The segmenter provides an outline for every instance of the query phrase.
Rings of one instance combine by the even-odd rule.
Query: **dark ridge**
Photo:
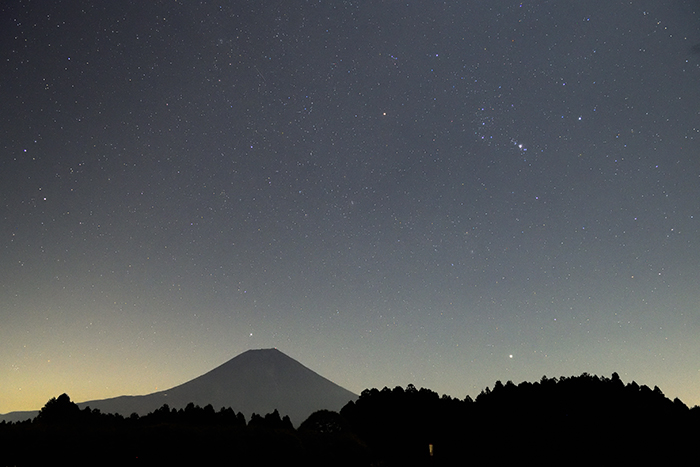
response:
[[[81,408],[89,406],[107,413],[118,413],[125,416],[135,413],[144,415],[166,404],[173,408],[184,408],[189,402],[201,406],[211,405],[216,408],[231,407],[249,417],[254,413],[263,414],[278,410],[281,414],[289,416],[294,424],[298,425],[312,413],[319,409],[340,410],[348,401],[356,399],[356,395],[323,377],[276,349],[260,349],[247,351],[212,370],[194,379],[175,387],[144,396],[123,396],[115,398],[82,402],[78,404]]]
[[[283,415],[288,415],[296,426],[315,411],[323,409],[338,411],[349,401],[357,399],[357,395],[323,377],[276,349],[260,349],[246,351],[216,368],[192,380],[172,388],[147,395],[119,397],[81,402],[77,405],[82,409],[88,406],[103,412],[128,416],[132,414],[145,415],[167,404],[172,408],[184,408],[190,403],[201,406],[211,405],[216,408],[229,407],[241,412],[248,418],[254,413],[263,414],[278,410]],[[0,420],[11,422],[33,419],[39,411],[15,412],[0,416]]]
[[[42,465],[60,460],[76,465],[93,465],[96,458],[103,465],[179,465],[220,463],[222,459],[243,465],[296,465],[373,466],[529,465],[681,465],[695,455],[695,445],[700,433],[700,407],[689,408],[678,399],[670,401],[658,387],[651,388],[632,382],[625,385],[615,373],[609,378],[583,374],[577,377],[543,378],[538,382],[495,383],[493,389],[485,388],[473,401],[468,395],[463,401],[413,386],[364,390],[357,400],[348,402],[339,413],[331,410],[316,410],[297,429],[276,410],[264,415],[252,414],[248,423],[242,413],[189,403],[183,410],[164,405],[149,414],[125,417],[87,408],[80,409],[65,393],[49,401],[34,420],[15,424],[0,422],[0,437],[6,447],[0,451],[0,465]],[[257,353],[252,358],[279,358],[273,353]]]
[[[348,403],[340,412],[353,432],[371,448],[373,457],[387,465],[529,465],[681,465],[683,461],[694,457],[696,441],[700,435],[700,406],[690,409],[677,398],[671,402],[657,386],[653,389],[635,383],[623,384],[615,372],[611,378],[593,376],[585,373],[579,377],[543,378],[538,382],[514,384],[497,382],[492,389],[486,388],[474,401],[468,396],[463,400],[440,395],[427,389],[418,390],[414,387],[363,391],[357,401]]]

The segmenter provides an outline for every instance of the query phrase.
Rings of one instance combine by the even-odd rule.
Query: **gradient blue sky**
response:
[[[474,396],[497,380],[516,382],[589,372],[658,387],[689,405],[700,404],[700,58],[700,6],[696,1],[428,1],[44,2],[12,0],[0,5],[0,265],[0,413],[40,408],[51,397],[66,392],[77,401],[162,390],[198,376],[250,348],[275,347],[351,391],[411,384],[457,397]]]

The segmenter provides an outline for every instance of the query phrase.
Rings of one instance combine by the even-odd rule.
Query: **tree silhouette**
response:
[[[65,393],[55,398],[51,398],[40,411],[35,420],[38,423],[59,424],[74,423],[80,419],[81,413],[80,409],[77,404],[71,402],[70,397]]]
[[[323,434],[343,433],[349,430],[347,421],[338,413],[330,410],[320,410],[311,414],[299,427],[299,431],[310,431]]]
[[[422,388],[367,389],[338,413],[325,410],[315,412],[295,431],[287,416],[281,417],[277,409],[263,417],[254,413],[247,425],[244,416],[229,407],[216,412],[210,404],[202,408],[193,403],[178,411],[165,405],[147,415],[124,417],[85,408],[81,411],[65,393],[49,400],[34,421],[0,424],[0,465],[43,465],[51,463],[128,465],[136,462],[147,465],[216,463],[225,458],[243,465],[273,465],[288,463],[313,466],[440,465],[535,463],[539,465],[638,464],[679,465],[696,454],[693,449],[700,434],[700,407],[688,408],[680,399],[668,399],[658,387],[622,382],[616,372],[609,378],[584,373],[579,376],[540,379],[534,382],[495,382],[493,389],[485,388],[474,401],[468,395],[463,401]]]

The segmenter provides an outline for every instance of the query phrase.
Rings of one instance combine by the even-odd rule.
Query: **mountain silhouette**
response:
[[[323,409],[338,411],[347,403],[358,396],[323,377],[276,349],[260,349],[246,351],[207,373],[185,383],[163,391],[141,396],[122,396],[108,399],[85,401],[77,405],[82,409],[88,406],[92,409],[98,409],[103,413],[116,413],[127,417],[133,413],[145,415],[167,404],[171,408],[184,408],[191,402],[201,407],[211,404],[217,410],[223,407],[231,407],[234,411],[243,413],[249,419],[252,413],[264,415],[277,409],[281,416],[288,415],[296,427],[315,411]],[[34,418],[39,411],[11,412],[0,416],[0,420],[19,421]]]
[[[105,413],[118,413],[128,417],[131,413],[144,415],[161,407],[165,404],[172,408],[183,408],[191,402],[202,407],[210,404],[217,410],[223,407],[230,407],[237,412],[241,412],[248,418],[254,413],[263,415],[278,410],[281,415],[288,415],[295,425],[299,425],[313,412],[322,409],[338,411],[347,403],[358,396],[323,377],[276,349],[248,350],[205,374],[178,386],[163,391],[141,396],[122,396],[110,399],[87,401],[78,404],[81,409],[87,406]]]

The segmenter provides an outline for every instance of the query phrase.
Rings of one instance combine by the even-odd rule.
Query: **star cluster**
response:
[[[570,4],[531,2],[364,3],[360,2],[137,2],[38,4],[16,0],[0,6],[0,43],[3,111],[0,117],[0,372],[0,412],[36,408],[61,391],[78,400],[150,392],[191,379],[249,348],[275,347],[358,394],[363,388],[415,384],[461,398],[495,382],[583,373],[612,374],[658,387],[689,404],[699,404],[698,297],[700,166],[697,84],[700,80],[697,10],[688,2],[587,1]]]

